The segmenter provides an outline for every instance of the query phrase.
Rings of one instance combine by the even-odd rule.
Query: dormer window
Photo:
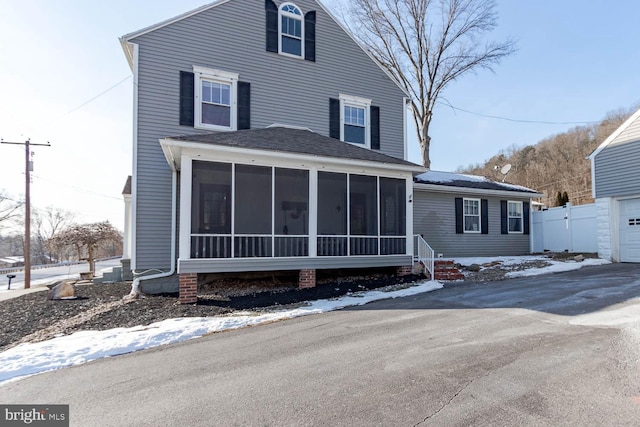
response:
[[[291,3],[283,3],[279,9],[279,49],[280,53],[300,57],[304,56],[303,45],[304,47],[303,36],[304,32],[303,27],[303,17],[302,13],[298,7]]]

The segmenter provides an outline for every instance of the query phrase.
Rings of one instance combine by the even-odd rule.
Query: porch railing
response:
[[[434,277],[434,266],[435,260],[434,255],[434,251],[424,239],[421,235],[414,235],[414,261],[420,262],[424,267],[430,274],[431,279],[435,278]]]
[[[264,257],[300,257],[309,256],[309,235],[273,235],[191,234],[191,258],[241,258]],[[317,236],[317,256],[350,256],[373,255],[399,255],[406,254],[406,238],[397,236],[358,236],[336,235]]]

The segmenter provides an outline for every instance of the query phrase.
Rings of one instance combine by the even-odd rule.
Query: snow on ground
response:
[[[530,268],[519,271],[512,271],[505,274],[507,278],[525,277],[551,273],[555,273],[576,270],[586,266],[610,264],[610,261],[594,258],[587,258],[580,262],[569,259],[564,261],[553,260],[544,256],[504,256],[502,257],[481,257],[459,258],[451,259],[455,262],[465,266],[469,266],[473,264],[481,265],[495,261],[501,261],[502,265],[506,267],[519,264],[530,261],[545,261],[551,265],[540,268]]]
[[[38,373],[84,363],[89,361],[199,337],[209,333],[233,329],[302,316],[326,312],[350,306],[364,305],[370,302],[384,299],[403,297],[431,291],[442,288],[442,284],[435,281],[424,281],[408,288],[392,291],[373,291],[352,293],[340,298],[309,302],[304,306],[289,310],[283,310],[260,314],[246,312],[225,316],[201,318],[186,318],[170,319],[149,325],[130,328],[120,328],[103,331],[83,331],[41,342],[21,344],[0,354],[0,385]]]
[[[199,337],[209,333],[233,329],[302,316],[326,312],[350,306],[361,305],[377,300],[409,296],[442,288],[442,284],[435,281],[425,281],[407,288],[390,292],[374,291],[352,293],[337,299],[312,301],[301,307],[289,310],[283,310],[260,314],[245,312],[232,315],[202,318],[188,318],[170,319],[149,325],[130,328],[121,328],[104,331],[83,331],[37,343],[25,343],[0,353],[0,385],[38,373],[84,363],[89,361]],[[589,265],[602,265],[610,262],[598,259],[586,259],[582,262],[568,261],[555,261],[543,256],[515,256],[505,257],[456,258],[453,260],[463,265],[483,264],[498,260],[506,266],[518,264],[528,261],[543,260],[552,264],[548,267],[509,272],[507,277],[519,277],[573,270]],[[627,314],[635,318],[640,317],[636,311]],[[603,321],[600,319],[591,319],[591,321]]]

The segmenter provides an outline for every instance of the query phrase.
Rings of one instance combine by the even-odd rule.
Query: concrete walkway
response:
[[[4,290],[0,291],[0,301],[3,301],[18,297],[29,293],[45,291],[49,288],[43,285],[34,286],[27,289],[18,289]]]

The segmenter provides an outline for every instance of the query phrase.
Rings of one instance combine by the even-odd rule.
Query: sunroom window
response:
[[[293,4],[289,3],[283,3],[279,10],[280,19],[279,24],[279,28],[280,52],[299,57],[303,57],[303,16],[301,10]]]

